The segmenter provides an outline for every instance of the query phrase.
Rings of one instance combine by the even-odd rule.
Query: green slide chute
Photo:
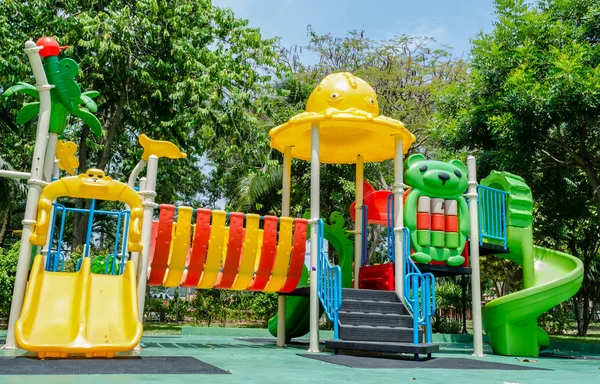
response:
[[[502,355],[521,356],[538,356],[539,350],[549,347],[549,338],[546,332],[537,326],[537,317],[554,306],[572,297],[580,288],[583,278],[583,264],[578,258],[561,252],[539,247],[533,245],[532,226],[532,198],[531,191],[522,178],[506,172],[493,171],[489,176],[482,180],[482,185],[508,192],[506,217],[507,225],[507,244],[509,252],[497,256],[519,263],[523,268],[524,289],[501,297],[490,302],[483,308],[483,326],[488,336],[494,353]],[[481,208],[481,214],[485,216],[485,208]]]
[[[336,251],[338,256],[338,264],[342,271],[342,287],[347,288],[351,287],[352,283],[352,265],[354,252],[353,243],[347,230],[342,213],[338,212],[334,212],[330,215],[329,224],[324,225],[324,237],[333,247]],[[304,336],[309,332],[310,321],[309,298],[300,296],[286,296],[286,342],[293,338]],[[277,330],[278,316],[276,315],[269,320],[268,325],[269,331],[273,336],[277,336]],[[304,287],[308,286],[309,275],[306,266],[304,266],[298,287]],[[321,314],[324,309],[320,308]]]

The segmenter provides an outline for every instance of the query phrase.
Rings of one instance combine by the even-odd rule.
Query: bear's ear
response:
[[[466,176],[468,171],[466,166],[460,160],[454,159],[449,162],[449,163],[455,167],[460,171]]]
[[[408,158],[405,163],[405,168],[407,169],[411,167],[413,165],[417,163],[425,160],[425,156],[421,154],[414,154],[409,157]]]

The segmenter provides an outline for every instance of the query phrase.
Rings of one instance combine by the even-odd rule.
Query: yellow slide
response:
[[[142,327],[138,313],[135,268],[132,261],[127,262],[124,273],[116,276],[108,275],[92,274],[90,270],[90,258],[84,258],[79,271],[74,273],[56,272],[46,272],[43,267],[43,256],[37,255],[33,264],[21,314],[16,324],[15,335],[20,347],[27,350],[37,352],[40,358],[51,357],[66,357],[70,354],[83,354],[87,357],[102,356],[113,357],[116,352],[132,350],[138,343],[142,334]]]

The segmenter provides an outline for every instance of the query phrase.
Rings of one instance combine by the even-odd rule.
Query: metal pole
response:
[[[310,195],[311,209],[310,260],[310,342],[308,352],[319,352],[319,301],[317,288],[318,248],[318,221],[320,214],[320,145],[319,124],[313,124],[311,134],[311,180]]]
[[[40,112],[38,117],[37,130],[29,181],[29,186],[21,236],[20,251],[13,292],[5,348],[10,349],[16,348],[14,329],[16,322],[21,312],[26,285],[31,255],[31,245],[29,240],[36,222],[37,205],[42,187],[45,184],[42,179],[49,124],[51,101],[50,90],[53,86],[49,86],[38,51],[43,47],[38,47],[30,40],[25,43],[25,51],[28,56],[36,81],[36,87],[39,93],[40,103]]]
[[[14,171],[10,170],[0,170],[0,177],[14,178],[17,179],[28,179],[31,177],[31,173]]]
[[[284,150],[283,177],[282,184],[282,206],[281,217],[289,217],[290,213],[290,202],[291,180],[291,147],[287,146]],[[286,334],[286,296],[282,295],[279,295],[278,300],[278,317],[277,340],[277,346],[281,347],[285,346]]]
[[[41,251],[43,258],[43,265],[46,265],[47,255],[50,251],[52,247],[53,236],[49,235],[45,247]],[[53,169],[52,173],[50,177],[45,180],[49,182],[53,179],[52,178],[59,179],[59,169],[57,160],[56,159],[52,161],[53,165]],[[55,208],[53,204],[50,211],[51,229],[55,224]],[[48,149],[46,155],[46,160],[48,160]],[[47,168],[47,163],[45,163],[45,168]],[[50,234],[54,233],[50,229]],[[57,253],[61,251],[57,249]],[[51,138],[53,134],[50,134]],[[56,201],[54,199],[53,203]]]
[[[403,175],[403,145],[402,136],[396,134],[395,138],[394,181],[392,191],[394,195],[394,254],[395,286],[395,291],[402,302],[404,302],[404,298],[403,294],[404,286],[405,265],[403,257],[403,242],[402,238],[403,218],[403,196],[404,192]]]
[[[355,212],[355,246],[354,269],[354,278],[353,289],[359,289],[359,275],[362,264],[362,233],[364,229],[362,226],[363,222],[363,190],[364,168],[363,157],[359,154],[356,159],[356,175]]]
[[[474,156],[467,157],[468,173],[468,197],[470,220],[470,232],[469,236],[470,252],[470,264],[472,272],[471,277],[472,308],[474,356],[483,356],[482,324],[481,307],[480,267],[479,262],[478,205],[478,198],[476,172],[476,160]]]
[[[461,281],[462,293],[461,297],[462,309],[462,319],[463,327],[462,332],[463,334],[467,334],[466,321],[466,279],[465,274],[461,275]]]
[[[144,210],[142,226],[142,233],[141,238],[143,247],[141,253],[141,260],[139,260],[139,266],[136,265],[138,272],[138,288],[137,292],[138,298],[138,309],[141,323],[143,320],[143,316],[146,288],[149,253],[151,240],[152,224],[154,210],[157,206],[154,202],[157,176],[158,162],[158,157],[154,155],[149,156],[146,178],[145,188],[139,192],[143,198],[143,204]]]
[[[59,136],[55,133],[50,132],[48,136],[48,139],[44,164],[44,181],[50,182],[54,172],[56,155],[56,149],[58,137]]]
[[[142,169],[146,166],[147,162],[142,159],[137,163],[129,177],[128,182],[128,186],[132,188],[134,188],[136,181],[137,178]]]

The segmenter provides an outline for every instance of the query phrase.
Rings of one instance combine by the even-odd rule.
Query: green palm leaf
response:
[[[93,99],[94,98],[98,97],[100,94],[100,92],[94,90],[90,90],[90,91],[83,92],[82,95],[84,95],[88,97]]]
[[[72,114],[80,118],[85,124],[89,126],[93,133],[98,136],[101,136],[102,132],[102,127],[100,122],[97,117],[88,111],[79,109],[72,112]]]
[[[16,93],[23,93],[35,98],[37,100],[39,100],[39,93],[36,87],[32,85],[22,82],[18,82],[17,84],[7,89],[2,96],[5,99]]]
[[[28,103],[23,106],[19,111],[17,115],[17,124],[25,124],[39,114],[39,108],[40,102],[34,102],[32,103]]]
[[[82,94],[79,100],[79,104],[83,104],[92,112],[97,112],[97,105],[95,101],[90,97],[84,94]]]

